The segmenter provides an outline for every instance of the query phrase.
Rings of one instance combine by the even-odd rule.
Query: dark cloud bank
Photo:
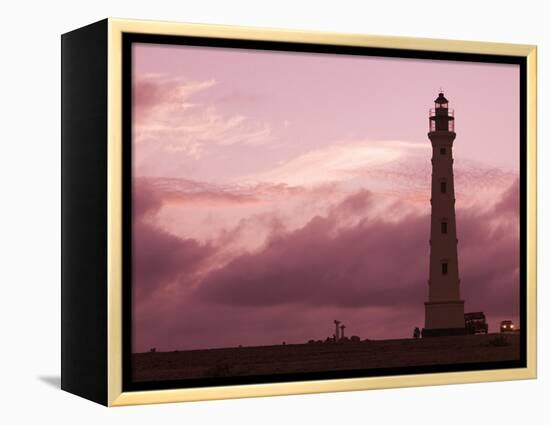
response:
[[[151,219],[162,205],[162,199],[144,182],[137,181],[134,193],[134,351],[143,351],[154,346],[160,349],[183,349],[243,345],[277,344],[282,341],[303,342],[311,338],[323,338],[331,334],[331,319],[338,318],[346,322],[351,333],[366,338],[389,338],[410,337],[413,327],[423,325],[423,304],[427,296],[429,216],[409,215],[397,221],[370,218],[375,196],[366,191],[359,191],[332,208],[326,216],[313,218],[301,228],[290,232],[274,231],[263,248],[256,253],[244,253],[223,266],[205,274],[200,271],[211,262],[219,248],[215,242],[207,243],[177,237],[154,225]],[[467,311],[484,310],[492,328],[503,318],[517,319],[519,312],[519,287],[518,186],[516,182],[491,209],[484,212],[457,210],[461,288]],[[365,217],[345,226],[341,226],[352,217]]]

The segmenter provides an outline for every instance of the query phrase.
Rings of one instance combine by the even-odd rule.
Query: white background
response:
[[[320,1],[310,2],[294,0],[246,1],[242,0],[146,1],[56,1],[3,2],[1,7],[0,104],[0,255],[1,290],[0,295],[0,423],[143,423],[158,425],[166,423],[257,423],[261,424],[336,423],[347,420],[363,423],[482,424],[550,423],[550,383],[548,337],[549,293],[545,285],[548,279],[548,225],[550,194],[545,184],[550,177],[545,163],[550,159],[545,140],[545,126],[550,96],[546,78],[550,69],[546,52],[550,47],[549,14],[545,9],[547,1],[413,1]],[[60,34],[109,16],[117,17],[305,29],[329,31],[538,44],[539,48],[539,307],[539,378],[535,381],[477,384],[194,403],[107,409],[59,390],[60,320]]]

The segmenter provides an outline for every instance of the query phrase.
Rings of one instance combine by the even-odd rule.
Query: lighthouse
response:
[[[457,245],[458,245],[455,214],[455,196],[453,170],[453,143],[456,137],[454,111],[448,107],[449,103],[441,91],[435,101],[435,106],[429,113],[429,137],[432,147],[431,214],[430,243],[430,258],[428,288],[428,299],[425,303],[425,326],[422,332],[423,337],[465,334],[464,309],[464,302],[460,296],[460,286]]]

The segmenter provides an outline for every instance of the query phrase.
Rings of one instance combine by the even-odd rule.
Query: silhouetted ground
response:
[[[293,344],[270,346],[229,348],[171,352],[137,353],[133,355],[134,382],[230,376],[265,375],[284,373],[318,372],[334,370],[346,370],[446,364],[518,360],[520,356],[520,347],[519,334],[505,334],[505,340],[500,339],[502,334],[475,335],[418,339],[382,340],[354,343],[330,344]]]

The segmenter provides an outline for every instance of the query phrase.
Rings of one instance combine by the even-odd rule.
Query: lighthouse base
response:
[[[440,336],[465,335],[466,333],[464,318],[464,300],[457,300],[455,301],[447,301],[425,302],[425,327],[422,331],[422,337]]]
[[[421,334],[423,338],[428,337],[451,336],[467,335],[466,328],[449,328],[433,329],[429,329],[423,328]]]

